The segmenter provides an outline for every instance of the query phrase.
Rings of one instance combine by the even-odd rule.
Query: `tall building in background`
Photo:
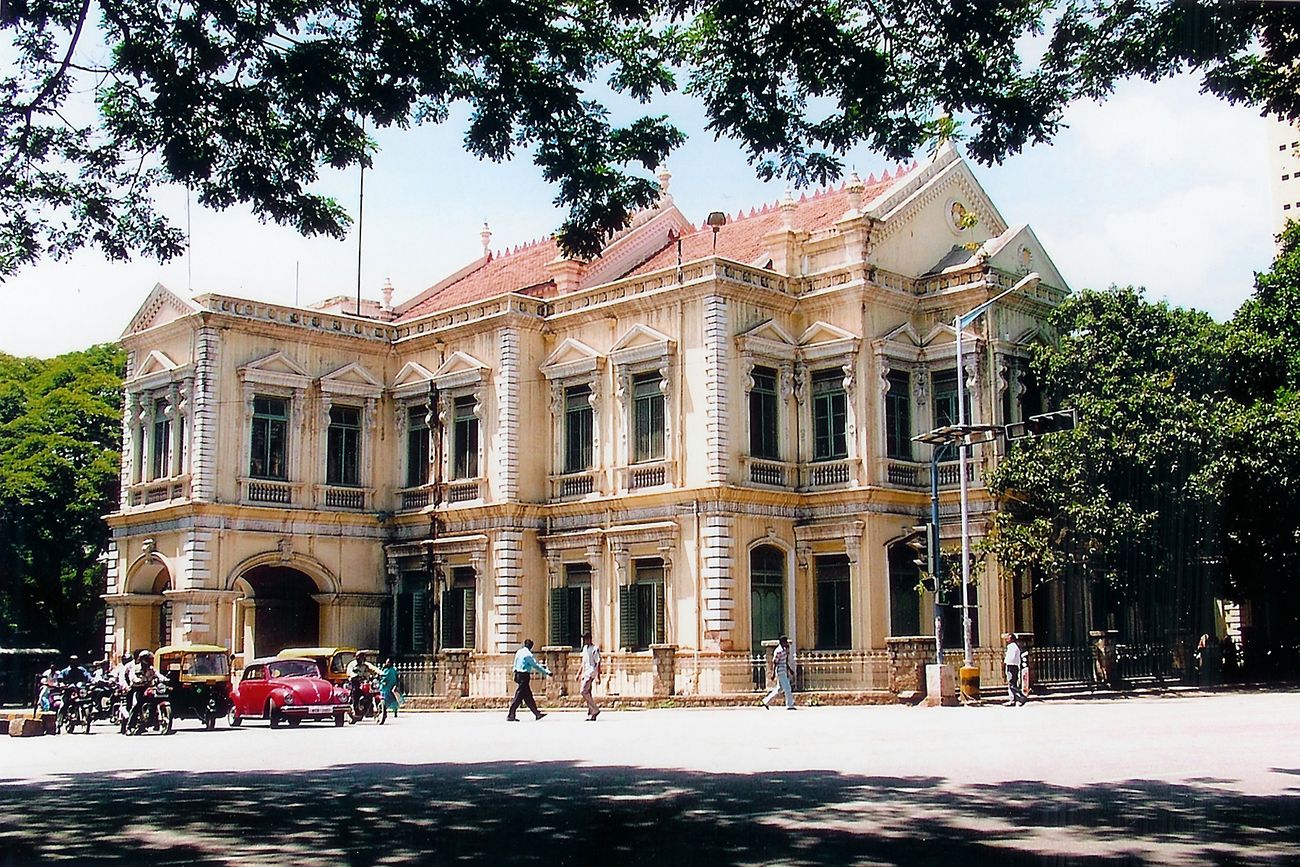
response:
[[[1288,220],[1300,221],[1300,123],[1289,123],[1279,118],[1274,118],[1270,128],[1270,184],[1274,235],[1280,234]]]

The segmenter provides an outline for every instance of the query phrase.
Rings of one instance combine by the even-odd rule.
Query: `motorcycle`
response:
[[[165,735],[173,732],[173,716],[166,686],[158,684],[146,688],[128,717],[121,725],[120,733],[135,735],[150,731],[154,731]]]
[[[87,696],[88,701],[89,717],[87,724],[87,732],[91,723],[102,720],[120,720],[120,708],[121,698],[119,693],[113,684],[100,681],[90,683]]]
[[[356,694],[349,696],[351,700],[351,712],[350,723],[354,724],[362,720],[371,719],[381,726],[387,721],[388,709],[382,694],[382,687],[378,678],[373,677],[362,681]]]
[[[90,700],[84,687],[80,684],[68,684],[61,687],[56,717],[56,731],[72,733],[79,727],[84,727],[85,733],[89,733],[91,721],[91,711]]]

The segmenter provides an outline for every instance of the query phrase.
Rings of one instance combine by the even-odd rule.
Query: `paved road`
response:
[[[0,866],[63,856],[95,863],[348,864],[472,861],[584,864],[848,864],[1297,863],[1300,840],[1300,692],[1044,702],[1024,708],[839,708],[612,711],[590,724],[578,713],[553,712],[545,720],[508,723],[500,713],[405,714],[385,726],[316,727],[271,731],[263,724],[204,733],[185,721],[174,736],[125,738],[106,726],[86,735],[0,740]],[[50,830],[84,828],[81,834],[50,834]]]

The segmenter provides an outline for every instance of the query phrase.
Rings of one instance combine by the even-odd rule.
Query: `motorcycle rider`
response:
[[[360,650],[348,664],[346,671],[348,679],[354,717],[360,717],[361,686],[364,680],[371,676],[381,674],[380,669],[368,661],[367,654]]]
[[[126,717],[123,721],[122,725],[124,729],[131,714],[144,696],[145,690],[165,681],[153,665],[153,653],[146,649],[139,652],[134,665],[130,668],[126,708]]]
[[[68,657],[68,665],[58,673],[57,678],[62,685],[85,684],[91,680],[91,675],[80,663],[79,655],[73,654]]]

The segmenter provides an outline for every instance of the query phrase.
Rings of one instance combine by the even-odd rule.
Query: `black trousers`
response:
[[[536,716],[540,714],[533,695],[530,684],[530,674],[526,672],[515,672],[514,675],[517,685],[513,700],[509,708],[508,717],[514,718],[521,704],[526,704],[529,709]]]

